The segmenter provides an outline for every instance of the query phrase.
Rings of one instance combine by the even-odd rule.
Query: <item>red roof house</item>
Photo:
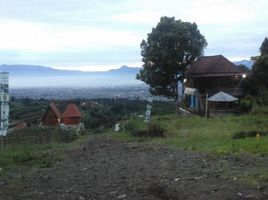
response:
[[[54,103],[51,103],[42,117],[41,121],[44,126],[56,126],[60,124],[62,116],[57,107]]]
[[[64,113],[62,114],[63,122],[66,125],[75,125],[80,123],[81,119],[81,114],[77,106],[73,103],[69,104],[68,104],[66,109]]]

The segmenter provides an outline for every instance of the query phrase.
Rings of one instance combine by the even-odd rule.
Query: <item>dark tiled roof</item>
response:
[[[62,116],[57,107],[54,103],[51,103],[50,106],[53,111],[59,119],[63,117]]]
[[[216,76],[235,75],[241,74],[244,72],[238,68],[237,67],[237,66],[221,55],[216,55],[214,56],[205,56],[201,57],[192,65],[187,69],[187,73],[188,75],[197,76]]]
[[[62,118],[69,117],[81,117],[81,114],[79,110],[75,104],[73,103],[69,104],[68,104],[66,109],[62,116],[64,117]]]

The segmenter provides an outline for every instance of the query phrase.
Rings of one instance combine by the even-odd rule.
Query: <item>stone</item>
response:
[[[180,178],[175,178],[174,181],[176,182],[180,180]]]
[[[258,190],[262,190],[266,187],[263,185],[259,185],[261,184],[257,185],[256,189],[257,188]]]
[[[83,196],[79,196],[78,199],[79,200],[85,200],[87,199]]]
[[[127,197],[127,195],[126,194],[122,194],[116,197],[118,199],[123,199]]]
[[[243,196],[243,194],[239,192],[236,194],[241,197]]]
[[[0,180],[0,186],[7,185],[7,182],[5,181]]]

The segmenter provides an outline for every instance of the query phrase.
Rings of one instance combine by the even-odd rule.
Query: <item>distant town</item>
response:
[[[145,99],[150,96],[151,96],[147,86],[143,84],[139,84],[141,85],[131,86],[110,87],[88,88],[44,88],[46,87],[40,88],[29,88],[11,89],[11,97],[18,99],[26,98],[37,99],[84,99],[107,98],[124,98],[133,99],[137,98],[141,99]]]

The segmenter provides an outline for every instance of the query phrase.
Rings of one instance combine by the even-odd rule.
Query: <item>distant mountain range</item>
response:
[[[87,72],[76,70],[61,70],[49,67],[42,66],[36,65],[8,65],[2,64],[4,65],[0,65],[0,71],[4,71],[16,76],[19,75],[19,76],[24,75],[46,76],[47,75],[51,76],[56,75],[54,76],[63,75],[68,75],[72,76],[77,75],[87,75],[85,76],[92,75],[105,75],[114,74],[112,75],[121,74],[136,74],[139,72],[140,68],[136,67],[131,67],[125,66],[125,65],[118,69],[113,69],[108,71],[100,72],[98,71],[94,72]]]
[[[61,70],[48,67],[33,65],[0,65],[0,71],[10,72],[10,87],[16,88],[21,87],[108,87],[140,84],[141,82],[136,79],[136,74],[139,72],[140,68],[134,67],[123,66],[119,69],[115,69],[103,72],[86,72],[75,70]]]
[[[243,60],[239,61],[234,61],[233,63],[237,65],[243,65],[250,69],[252,68],[253,62],[254,61],[246,60]]]

